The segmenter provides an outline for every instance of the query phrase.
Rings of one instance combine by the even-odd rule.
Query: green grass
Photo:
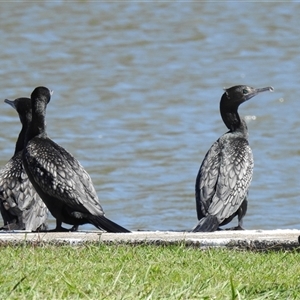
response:
[[[220,249],[202,250],[184,246],[118,245],[88,244],[75,247],[67,246],[54,246],[50,245],[38,246],[25,244],[17,246],[0,246],[1,259],[0,266],[0,299],[174,299],[299,299],[300,283],[300,254],[296,251],[263,253]]]

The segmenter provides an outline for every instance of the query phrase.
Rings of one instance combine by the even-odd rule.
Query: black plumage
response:
[[[27,126],[31,121],[32,116],[31,111],[31,98],[18,98],[13,101],[6,99],[5,102],[11,105],[18,112],[22,127],[17,140],[15,148],[15,152],[13,156],[4,167],[0,171],[0,210],[4,223],[4,227],[1,229],[10,230],[25,230],[23,229],[34,231],[47,229],[47,221],[48,211],[46,206],[37,194],[29,180],[22,163],[22,151],[24,147],[24,143]]]
[[[211,147],[207,153],[202,163],[196,179],[195,190],[197,215],[199,221],[197,225],[193,228],[193,232],[209,232],[217,230],[220,226],[228,224],[235,216],[238,216],[238,226],[232,229],[242,229],[242,222],[247,210],[247,199],[248,189],[252,179],[253,169],[253,158],[252,151],[248,142],[248,131],[245,121],[239,117],[238,110],[239,105],[255,96],[259,93],[265,91],[273,91],[272,87],[257,89],[244,85],[240,85],[225,89],[220,102],[220,112],[223,120],[229,131],[220,137]]]
[[[73,229],[77,229],[79,225],[90,223],[98,228],[111,232],[129,232],[128,230],[113,222],[106,218],[89,175],[75,158],[63,148],[54,142],[47,136],[45,123],[46,107],[50,100],[52,94],[47,87],[38,87],[31,93],[32,107],[32,121],[28,129],[26,136],[25,148],[22,156],[24,165],[29,178],[38,193],[56,220],[56,227],[53,231],[65,231],[61,222],[74,225]]]

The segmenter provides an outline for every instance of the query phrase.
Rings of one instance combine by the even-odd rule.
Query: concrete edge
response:
[[[279,230],[256,230],[234,231],[220,231],[209,233],[176,232],[170,231],[140,231],[129,233],[109,233],[98,231],[60,232],[42,232],[36,233],[21,231],[14,232],[0,231],[0,246],[35,245],[35,246],[54,245],[62,245],[79,246],[85,244],[108,244],[147,245],[183,245],[202,249],[215,248],[222,248],[246,250],[268,251],[300,249],[299,238],[300,234],[300,230],[293,229]]]

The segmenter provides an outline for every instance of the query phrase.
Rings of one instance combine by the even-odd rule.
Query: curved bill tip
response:
[[[275,89],[271,86],[267,87],[261,88],[256,89],[257,94],[258,93],[262,92],[267,91],[273,92],[274,90]]]
[[[4,102],[10,105],[15,109],[16,109],[15,104],[13,100],[5,99]]]

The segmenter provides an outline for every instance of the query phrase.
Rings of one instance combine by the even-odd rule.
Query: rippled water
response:
[[[226,131],[219,114],[219,103],[223,87],[244,84],[260,87],[272,85],[276,92],[261,94],[240,107],[240,114],[247,117],[251,144],[255,160],[254,175],[250,191],[248,212],[243,225],[249,229],[300,228],[299,183],[300,149],[299,92],[299,23],[300,5],[296,3],[194,3],[167,3],[117,2],[112,3],[47,1],[41,3],[0,3],[0,28],[1,94],[3,99],[28,96],[36,86],[43,85],[55,90],[47,112],[48,132],[51,138],[71,152],[84,166],[91,176],[107,216],[132,230],[190,230],[196,222],[194,191],[195,178],[205,153],[216,139]],[[4,103],[1,110],[0,139],[1,143],[0,160],[2,166],[12,156],[14,145],[20,126],[15,112]]]

